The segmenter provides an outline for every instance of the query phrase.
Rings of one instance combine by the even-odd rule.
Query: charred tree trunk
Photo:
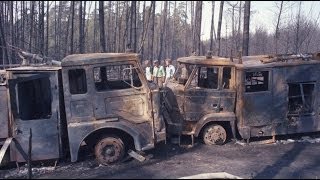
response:
[[[82,2],[81,0],[79,3],[79,51],[80,53],[84,53],[84,46],[83,42],[84,34],[83,17]]]
[[[154,57],[154,35],[155,19],[155,6],[156,4],[155,3],[157,2],[153,1],[152,0],[153,5],[152,6],[152,18],[151,33],[151,45],[150,50],[151,56],[150,54],[151,63],[153,63]]]
[[[44,38],[45,34],[44,29],[44,13],[45,15],[44,6],[44,1],[41,1],[41,15],[39,21],[40,22],[39,25],[40,29],[39,27],[40,31],[39,29],[40,33],[40,49],[39,47],[41,55],[44,55],[45,50],[44,43]]]
[[[242,1],[240,1],[239,10],[239,15],[238,26],[237,39],[236,43],[237,51],[240,51],[240,43],[238,42],[241,42],[241,34],[240,36],[241,32],[240,34],[241,30],[241,21],[242,7]]]
[[[95,1],[94,16],[94,26],[93,24],[94,28],[93,32],[94,30],[93,35],[93,50],[95,53],[97,48],[96,45],[96,41],[97,27],[96,23],[97,19],[96,15],[97,16],[96,10],[97,12],[97,1]]]
[[[248,56],[249,54],[249,32],[250,16],[250,1],[245,1],[244,10],[244,20],[243,37],[243,56]]]
[[[301,2],[302,4],[301,0],[299,3],[299,7],[297,16],[296,21],[296,25],[295,40],[294,51],[296,55],[299,51],[299,44],[300,40],[299,36],[300,28],[300,23],[301,7]]]
[[[215,1],[212,1],[212,13],[211,24],[210,39],[210,51],[213,51],[213,35],[216,40],[216,38],[214,24],[214,15],[215,5]]]
[[[221,1],[220,4],[219,18],[218,23],[217,37],[218,43],[217,56],[220,56],[221,42],[220,44],[221,38],[221,31],[222,19],[223,11],[224,1]]]
[[[34,16],[34,12],[35,2],[33,1],[31,2],[31,6],[30,21],[30,30],[29,45],[29,52],[32,52],[32,46],[33,30],[33,25],[34,27],[33,22],[34,22],[33,20]]]
[[[275,51],[277,55],[278,53],[278,47],[279,33],[279,28],[281,15],[282,13],[283,1],[281,1],[280,8],[278,16],[276,28],[275,35]]]
[[[0,54],[1,55],[0,58],[3,59],[3,64],[8,64],[8,51],[5,36],[6,38],[3,25],[4,23],[4,17],[3,4],[4,2],[3,1],[1,2],[0,11],[1,9],[0,14],[0,51],[1,49]]]
[[[74,13],[75,9],[75,3],[74,1],[70,2],[72,3],[71,6],[72,13],[71,20],[71,33],[70,48],[70,53],[73,54],[74,52],[74,19],[75,11]]]
[[[15,39],[14,36],[15,32],[14,34],[13,19],[13,1],[9,1],[10,7],[10,23],[9,21],[10,27],[10,42],[12,46],[15,46],[14,39]],[[11,50],[10,56],[9,58],[9,62],[11,65],[14,56],[14,52]]]
[[[198,56],[199,55],[201,54],[201,27],[202,11],[202,1],[197,1],[196,4],[196,17],[195,22],[196,20],[195,25],[196,25],[195,28],[195,33],[196,31],[195,35],[196,39],[195,40],[197,46],[196,51]]]
[[[25,1],[21,1],[22,7],[21,5],[22,9],[22,12],[21,10],[22,14],[22,18],[21,16],[22,20],[22,24],[21,35],[21,49],[24,49],[25,45],[25,17],[24,19],[25,15],[24,17],[25,13]]]
[[[49,1],[47,1],[47,7],[46,14],[47,12],[46,19],[46,27],[47,25],[46,30],[46,36],[45,51],[45,55],[48,56],[49,39]]]
[[[167,8],[168,1],[165,1],[164,6],[164,13],[162,19],[163,17],[163,23],[161,28],[160,37],[160,48],[158,56],[158,60],[160,60],[162,56],[163,44],[164,33],[166,25]]]
[[[101,50],[102,52],[106,52],[106,47],[105,34],[104,15],[104,3],[103,1],[99,1],[99,19],[100,35],[100,44]]]

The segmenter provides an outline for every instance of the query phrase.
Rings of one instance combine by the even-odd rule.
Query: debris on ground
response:
[[[243,178],[236,176],[233,175],[225,172],[219,172],[215,173],[205,173],[189,176],[178,178],[181,179],[243,179]]]

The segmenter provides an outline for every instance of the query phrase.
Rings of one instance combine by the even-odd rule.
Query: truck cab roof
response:
[[[320,52],[315,54],[297,55],[266,55],[244,56],[242,58],[242,63],[239,62],[241,61],[237,58],[230,59],[230,58],[215,56],[210,57],[202,56],[193,56],[178,58],[177,61],[181,63],[189,64],[194,65],[200,65],[223,66],[235,66],[240,69],[260,68],[264,68],[282,66],[296,66],[306,64],[320,64]]]
[[[86,54],[75,54],[66,56],[61,62],[62,62],[61,66],[66,66],[85,65],[96,64],[112,62],[134,61],[138,62],[139,58],[139,54],[135,53],[88,53]]]

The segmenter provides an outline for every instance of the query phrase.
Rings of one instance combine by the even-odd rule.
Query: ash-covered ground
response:
[[[302,179],[309,178],[316,179],[320,178],[320,134],[310,134],[312,135],[287,136],[283,139],[279,139],[274,143],[263,144],[264,141],[254,141],[249,144],[238,141],[231,141],[224,145],[220,146],[208,146],[198,142],[193,148],[183,148],[170,143],[164,144],[158,144],[155,149],[146,152],[148,155],[153,154],[152,158],[143,162],[140,162],[132,158],[118,165],[103,166],[96,163],[93,155],[85,151],[80,154],[81,158],[77,163],[71,163],[69,159],[62,161],[61,159],[54,168],[54,161],[38,162],[33,162],[33,178],[111,178],[131,178],[135,179],[166,178],[177,178],[204,173],[208,173],[225,172],[243,178],[287,178]],[[28,178],[28,170],[26,164],[20,164],[20,169],[16,168],[15,164],[0,168],[0,178]]]

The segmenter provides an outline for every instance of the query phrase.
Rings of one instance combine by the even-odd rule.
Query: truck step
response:
[[[145,157],[132,150],[129,150],[128,153],[130,156],[136,159],[141,162],[145,161],[147,159]]]

